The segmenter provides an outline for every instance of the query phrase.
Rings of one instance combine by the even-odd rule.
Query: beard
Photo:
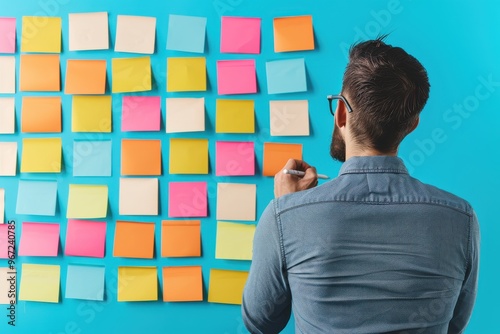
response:
[[[330,154],[332,158],[339,161],[340,162],[345,162],[346,158],[346,147],[345,142],[343,138],[340,133],[340,131],[337,125],[335,124],[330,147]]]

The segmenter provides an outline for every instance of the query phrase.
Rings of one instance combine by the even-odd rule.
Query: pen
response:
[[[300,176],[304,176],[305,174],[305,172],[296,170],[288,169],[284,169],[283,172],[284,174],[288,174]],[[328,179],[330,178],[326,175],[322,174],[317,174],[318,179]]]

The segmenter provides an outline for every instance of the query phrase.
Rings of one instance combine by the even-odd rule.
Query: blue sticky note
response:
[[[105,267],[91,266],[68,265],[67,273],[65,298],[89,300],[104,301]]]
[[[111,149],[112,143],[109,141],[74,141],[73,152],[73,176],[111,176]]]
[[[167,39],[167,50],[181,51],[199,53],[203,53],[205,48],[205,34],[207,19],[204,17],[187,16],[177,15],[169,15],[169,21]]]
[[[305,62],[303,58],[295,59],[281,60],[266,62],[266,68],[268,92],[270,94],[301,92],[307,91],[307,84],[306,77]]]
[[[57,181],[27,181],[19,180],[16,210],[16,214],[38,215],[51,216],[55,216],[57,193]]]

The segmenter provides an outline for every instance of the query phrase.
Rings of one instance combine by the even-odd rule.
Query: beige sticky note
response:
[[[62,142],[61,138],[23,138],[23,145],[21,163],[21,173],[61,173],[62,147]]]
[[[104,218],[107,216],[108,200],[108,185],[90,185],[70,184],[69,187],[67,218]]]
[[[107,133],[111,132],[112,126],[112,96],[73,96],[72,109],[72,132],[102,132]]]
[[[153,54],[155,49],[155,41],[156,17],[137,16],[119,15],[117,17],[117,28],[116,35],[115,52],[125,52],[147,54]]]
[[[166,133],[187,132],[196,132],[205,131],[205,98],[166,98]]]
[[[0,189],[0,224],[4,224],[5,210],[5,189],[1,188]]]
[[[296,101],[270,101],[270,122],[271,136],[309,136],[309,121],[308,100],[298,100]]]
[[[11,304],[11,300],[14,304],[16,302],[14,293],[8,291],[12,291],[11,284],[16,282],[18,278],[16,274],[15,270],[11,270],[10,268],[0,268],[0,305],[7,305]]]
[[[217,190],[217,205],[216,220],[230,220],[251,221],[255,221],[256,217],[256,184],[218,183]]]
[[[158,215],[158,178],[120,178],[119,195],[119,215]]]
[[[95,50],[107,50],[109,46],[108,12],[92,12],[88,13],[69,13],[69,51]]]
[[[225,222],[217,222],[216,249],[216,253],[215,258],[218,259],[247,260],[252,260],[252,254],[253,240],[256,227],[254,224],[244,224]]]
[[[0,142],[0,176],[16,176],[17,158],[17,150],[18,146],[17,142]]]
[[[22,21],[22,29],[21,52],[53,53],[61,53],[61,41],[62,21],[60,17],[32,16],[23,16]]]
[[[4,56],[0,58],[0,94],[15,94],[15,67],[16,61],[14,56]]]
[[[13,134],[15,131],[15,99],[12,97],[8,97],[6,98],[0,98],[0,134]]]
[[[44,302],[59,303],[60,272],[60,265],[47,265],[29,264],[23,263],[22,267],[19,296],[19,300]]]

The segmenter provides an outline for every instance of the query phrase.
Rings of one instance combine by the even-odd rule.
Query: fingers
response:
[[[310,167],[305,170],[305,174],[299,181],[299,188],[304,189],[309,189],[315,187],[318,183],[318,179],[316,169],[315,167]]]
[[[306,171],[307,169],[311,167],[309,164],[304,161],[296,159],[289,159],[286,164],[285,163],[284,169],[293,169],[302,171]]]

